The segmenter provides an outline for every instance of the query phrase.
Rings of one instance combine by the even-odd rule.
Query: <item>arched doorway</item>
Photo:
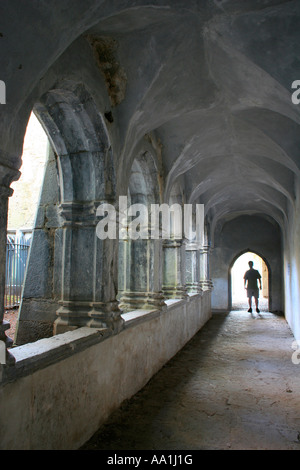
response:
[[[262,289],[259,293],[259,307],[261,311],[269,311],[270,274],[270,270],[265,259],[262,258],[259,254],[249,251],[247,251],[237,256],[233,261],[229,270],[229,306],[230,310],[243,310],[248,308],[248,302],[245,289],[244,288],[244,280],[243,278],[245,273],[249,268],[248,262],[253,261],[253,267],[259,271],[261,275],[262,285]]]

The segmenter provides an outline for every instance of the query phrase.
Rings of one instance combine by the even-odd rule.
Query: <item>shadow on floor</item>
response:
[[[216,314],[213,323],[210,319],[199,332],[156,374],[152,378],[144,388],[129,400],[124,401],[120,408],[113,413],[108,420],[81,449],[86,450],[117,450],[174,449],[178,448],[185,449],[182,445],[178,447],[172,443],[172,424],[169,430],[169,424],[165,425],[164,420],[170,421],[167,415],[171,412],[174,426],[178,426],[175,410],[171,411],[181,394],[185,394],[185,388],[195,373],[201,368],[201,364],[206,353],[213,347],[214,339],[220,330],[229,313],[228,312]],[[179,404],[178,406],[184,411],[184,404]],[[201,350],[200,354],[194,352]]]
[[[268,312],[252,315],[244,310],[225,313],[216,313],[182,350],[175,355],[148,383],[142,390],[129,400],[125,401],[122,405],[81,449],[88,450],[211,450],[229,449],[254,450],[260,449],[272,450],[300,450],[299,432],[300,415],[299,415],[300,403],[297,391],[300,387],[299,366],[295,366],[291,360],[293,336],[284,318]]]

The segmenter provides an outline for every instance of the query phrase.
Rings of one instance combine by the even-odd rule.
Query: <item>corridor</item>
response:
[[[300,449],[299,363],[292,346],[300,336],[300,0],[77,0],[27,1],[0,1],[0,64],[0,240],[0,450],[76,450],[82,448],[115,450],[278,449]],[[251,260],[264,281],[261,294],[269,305],[251,316],[246,306],[237,305],[236,292],[244,293],[243,277]],[[16,282],[17,269],[11,266],[6,247],[12,232],[15,240],[28,236],[32,233],[27,262],[22,261],[22,282]],[[28,144],[29,121],[34,117],[41,126],[44,151],[36,150],[37,133]],[[22,293],[17,314],[4,314],[6,305],[14,306],[16,285]],[[15,189],[27,174],[31,177],[17,202]],[[43,164],[41,173],[36,170],[35,160],[25,156],[29,148]],[[243,260],[235,277],[236,261]],[[13,218],[8,209],[17,208]]]
[[[294,338],[284,317],[266,312],[250,314],[245,309],[228,313],[217,313],[169,363],[136,395],[111,416],[110,420],[83,446],[83,450],[300,450],[300,365],[295,362],[297,354],[292,347]]]

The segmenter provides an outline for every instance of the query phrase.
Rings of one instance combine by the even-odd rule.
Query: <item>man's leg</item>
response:
[[[248,297],[248,301],[249,307],[248,312],[252,313],[252,297],[250,293]]]
[[[259,301],[258,300],[258,296],[255,297],[256,312],[259,313],[260,311],[258,307]]]

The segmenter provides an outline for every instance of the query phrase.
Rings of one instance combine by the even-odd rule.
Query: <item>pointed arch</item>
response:
[[[261,253],[254,249],[250,248],[246,248],[235,255],[232,260],[229,266],[228,271],[228,310],[230,311],[232,308],[232,269],[236,261],[243,255],[247,253],[253,253],[261,258],[267,267],[268,273],[268,310],[271,311],[272,307],[272,272],[270,264],[266,257]]]
[[[91,96],[82,84],[68,83],[61,84],[58,88],[50,90],[40,98],[39,102],[34,107],[34,111],[43,126],[58,157],[58,166],[61,203],[65,203],[77,200],[84,201],[89,201],[115,198],[115,172],[112,151],[109,136],[104,121]],[[83,182],[83,171],[85,175]]]

